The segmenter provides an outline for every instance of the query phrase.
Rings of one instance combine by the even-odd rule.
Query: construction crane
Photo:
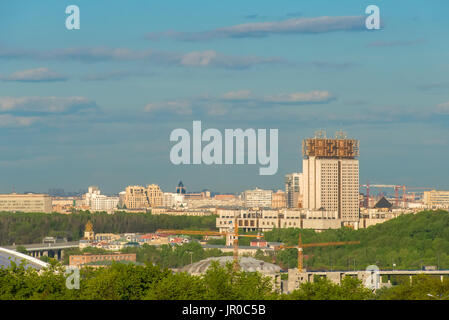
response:
[[[234,221],[234,228],[230,228],[229,232],[208,231],[188,230],[168,230],[160,229],[155,232],[158,233],[168,233],[177,234],[196,235],[200,235],[223,236],[228,237],[232,236],[233,244],[233,255],[234,267],[237,271],[239,267],[238,262],[238,237],[252,237],[261,238],[262,236],[261,234],[253,235],[239,235],[238,230],[237,218]]]
[[[336,246],[343,245],[347,245],[360,244],[360,241],[356,241],[336,242],[312,243],[304,244],[302,243],[301,234],[299,233],[298,245],[296,246],[285,246],[283,245],[279,246],[279,249],[292,248],[297,248],[298,252],[298,266],[297,268],[299,273],[303,272],[303,248],[316,247]]]

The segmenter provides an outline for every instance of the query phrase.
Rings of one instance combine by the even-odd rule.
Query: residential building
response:
[[[19,212],[37,212],[52,213],[52,201],[50,196],[46,194],[35,194],[31,193],[23,194],[12,193],[10,194],[0,194],[0,211]]]
[[[293,173],[285,175],[285,189],[287,205],[288,208],[302,208],[302,198],[301,193],[302,189],[301,184],[302,186],[302,177],[303,177],[302,173]]]
[[[272,191],[270,190],[265,190],[257,188],[253,190],[246,190],[243,194],[244,206],[249,208],[254,207],[271,207],[272,201]]]
[[[153,184],[149,185],[147,185],[146,191],[150,207],[159,207],[163,206],[163,193],[159,185]]]
[[[102,195],[100,189],[96,186],[88,186],[88,192],[83,196],[85,201],[86,206],[87,206],[93,211],[110,211],[114,210],[118,207],[119,201],[119,197],[111,197],[104,195]]]
[[[272,200],[271,207],[274,208],[285,208],[287,207],[286,194],[284,191],[280,190],[278,190],[278,191],[272,194]]]
[[[184,194],[178,193],[170,193],[164,192],[163,195],[163,207],[174,208],[186,206],[184,199]]]

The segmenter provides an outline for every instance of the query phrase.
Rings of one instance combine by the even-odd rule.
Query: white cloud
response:
[[[226,100],[240,100],[249,99],[252,95],[251,91],[249,90],[238,90],[236,91],[231,91],[226,93],[222,95],[222,98]]]
[[[187,101],[176,100],[174,101],[158,102],[154,103],[150,103],[145,106],[144,110],[149,112],[160,111],[168,111],[176,114],[183,115],[188,115],[192,113],[191,104]]]
[[[89,63],[105,61],[145,61],[151,63],[168,66],[201,67],[226,68],[238,69],[246,68],[257,65],[268,64],[275,64],[284,63],[283,59],[276,57],[238,56],[233,56],[221,54],[213,50],[195,51],[185,53],[177,52],[170,52],[150,50],[141,50],[141,51],[124,48],[90,47],[84,48],[69,48],[44,52],[34,51],[30,51],[6,50],[0,47],[0,59],[26,59],[49,60],[74,61]],[[34,70],[34,73],[46,73],[51,72],[48,70]]]
[[[264,101],[276,103],[322,103],[331,101],[336,98],[328,91],[312,91],[307,93],[299,92],[292,93],[286,94],[281,94],[273,96],[264,97]]]
[[[320,91],[285,93],[269,96],[256,96],[249,90],[237,90],[230,91],[219,96],[213,97],[207,95],[186,100],[178,100],[150,103],[145,106],[145,111],[152,112],[163,111],[180,115],[184,115],[193,114],[194,110],[191,106],[195,106],[197,112],[213,115],[221,115],[226,114],[231,103],[233,109],[264,108],[271,106],[274,104],[283,105],[298,105],[309,104],[328,103],[335,99],[334,95],[327,91]]]
[[[70,113],[76,112],[85,109],[93,109],[97,108],[95,102],[84,97],[53,97],[0,97],[0,112],[5,113],[32,113],[47,114]]]
[[[38,120],[34,117],[19,117],[7,114],[0,114],[0,127],[16,127],[29,126]]]
[[[176,32],[172,31],[156,32],[147,34],[147,39],[157,39],[163,37],[174,38],[174,39],[190,41],[201,41],[219,38],[238,38],[261,37],[267,36],[271,34],[287,34],[310,33],[323,33],[337,31],[343,31],[366,30],[365,24],[363,16],[346,16],[336,17],[322,16],[324,17],[304,18],[295,18],[279,21],[248,23],[225,27],[202,32]]]
[[[4,76],[0,78],[5,81],[11,81],[32,82],[36,82],[59,81],[64,81],[68,78],[60,74],[52,71],[44,67],[38,68],[20,71],[15,72],[9,76]]]
[[[449,114],[449,100],[448,102],[442,103],[437,105],[437,113],[442,114]]]

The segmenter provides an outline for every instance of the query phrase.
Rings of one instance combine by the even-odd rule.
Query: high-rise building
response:
[[[149,203],[151,207],[159,207],[163,205],[163,193],[161,189],[158,185],[154,184],[150,184],[152,185],[147,185],[147,186],[146,190]]]
[[[301,208],[302,206],[301,188],[303,176],[302,173],[292,173],[285,176],[285,189],[287,205],[288,208]]]
[[[244,191],[243,195],[244,205],[247,207],[271,207],[272,201],[272,191],[270,190],[265,190],[257,188],[253,190],[248,190]]]
[[[359,220],[359,162],[357,158],[359,154],[358,144],[358,140],[348,139],[344,133],[339,132],[334,139],[326,137],[324,132],[321,131],[316,133],[315,137],[303,140],[303,188],[302,192],[303,198],[303,207],[309,209],[315,210],[338,211],[338,218],[345,222],[355,222]]]
[[[125,190],[126,193],[124,199],[124,208],[129,209],[141,209],[148,208],[149,204],[148,199],[146,193],[146,189],[142,186],[128,186]]]
[[[163,205],[163,193],[159,186],[155,184],[151,184],[146,187],[140,186],[129,186],[125,189],[124,202],[124,207],[128,209],[143,209],[151,207],[158,207]]]

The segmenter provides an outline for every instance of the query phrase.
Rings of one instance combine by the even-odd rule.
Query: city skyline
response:
[[[449,43],[445,40],[449,22],[445,14],[449,6],[445,1],[434,1],[430,7],[423,2],[359,1],[299,3],[292,1],[258,2],[257,9],[248,3],[229,2],[220,6],[203,1],[171,4],[131,1],[127,4],[80,0],[73,3],[67,1],[5,2],[0,4],[0,125],[0,193],[33,191],[46,193],[51,187],[73,191],[97,184],[105,194],[116,194],[129,185],[159,184],[164,191],[173,192],[181,179],[189,191],[210,190],[223,193],[237,193],[256,187],[267,189],[284,189],[284,175],[302,171],[301,141],[314,135],[315,130],[325,129],[330,137],[341,128],[352,138],[360,140],[360,184],[377,183],[449,189],[445,159],[449,156],[449,82],[447,78]],[[191,128],[193,120],[201,120],[205,128],[279,129],[279,169],[274,176],[258,176],[258,165],[203,165],[175,166],[170,161],[170,132],[176,128]],[[380,7],[382,30],[366,30],[364,26],[365,8],[372,3]],[[65,27],[65,7],[72,4],[78,5],[81,13],[81,29],[68,31]],[[35,13],[46,12],[45,19]]]

